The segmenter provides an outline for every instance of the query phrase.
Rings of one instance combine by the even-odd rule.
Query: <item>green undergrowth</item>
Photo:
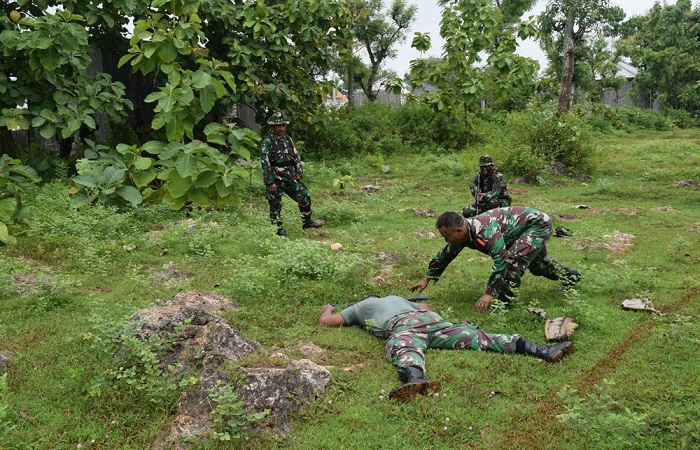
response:
[[[550,240],[549,255],[584,274],[583,280],[573,292],[561,293],[556,282],[526,275],[513,308],[494,314],[475,314],[472,306],[483,292],[492,262],[484,255],[466,249],[425,292],[436,309],[451,321],[473,321],[490,333],[517,334],[544,343],[544,320],[526,310],[530,307],[545,308],[550,318],[570,316],[580,325],[573,336],[574,353],[554,366],[533,358],[466,351],[428,351],[428,375],[441,381],[442,393],[400,404],[388,400],[388,394],[399,382],[394,369],[384,358],[382,342],[360,329],[318,327],[319,308],[327,303],[343,306],[368,294],[409,296],[408,287],[422,277],[429,260],[444,244],[433,224],[442,211],[458,211],[469,203],[468,185],[483,147],[473,146],[459,153],[358,157],[308,164],[306,172],[316,218],[326,221],[323,229],[303,231],[296,205],[285,197],[282,210],[289,239],[278,238],[268,220],[262,182],[254,179],[239,204],[219,210],[172,211],[153,205],[125,211],[104,207],[71,209],[66,187],[58,181],[39,188],[30,220],[14,246],[0,247],[0,350],[14,353],[0,384],[0,448],[70,449],[81,448],[140,449],[154,447],[174,417],[178,393],[197,382],[195,374],[173,387],[150,362],[163,343],[133,344],[143,372],[116,367],[108,339],[135,311],[158,304],[184,290],[208,290],[229,297],[241,307],[224,316],[247,339],[295,353],[295,345],[311,342],[327,351],[314,361],[328,368],[334,378],[313,404],[297,412],[288,435],[238,436],[235,418],[243,415],[236,396],[222,390],[221,422],[230,425],[216,440],[191,442],[191,448],[301,449],[412,448],[697,448],[700,443],[697,371],[700,242],[700,133],[696,129],[598,138],[595,143],[601,162],[590,178],[541,177],[539,185],[510,183],[514,204],[540,208],[574,235]],[[649,298],[663,314],[627,311],[619,303],[629,298]],[[233,374],[238,365],[271,363],[264,350],[229,368]],[[498,162],[509,150],[488,148]]]

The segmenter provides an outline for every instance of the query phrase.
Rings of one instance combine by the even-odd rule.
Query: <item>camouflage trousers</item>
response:
[[[466,207],[462,211],[462,215],[466,218],[472,217],[485,212],[492,209],[503,207],[507,207],[511,205],[510,197],[506,199],[494,199],[488,202],[475,203]]]
[[[519,288],[525,270],[529,270],[534,276],[541,276],[553,280],[559,280],[565,272],[566,268],[560,263],[547,255],[546,245],[552,234],[552,221],[546,213],[540,213],[541,217],[518,237],[507,250],[506,270],[501,292],[507,296],[513,295],[512,290]]]
[[[266,197],[269,204],[269,216],[272,223],[279,226],[282,225],[281,215],[282,205],[282,193],[286,194],[292,199],[297,202],[299,210],[302,216],[302,221],[309,221],[312,215],[310,194],[308,189],[301,180],[295,180],[293,177],[275,178],[276,189],[276,193],[271,193],[267,190]]]
[[[515,344],[521,335],[489,334],[481,331],[477,325],[469,322],[453,323],[446,321],[436,313],[432,311],[416,311],[397,315],[388,322],[385,331],[387,338],[385,353],[387,360],[395,366],[400,371],[402,367],[410,366],[419,367],[425,372],[425,350],[429,348],[438,349],[466,349],[486,351],[501,353],[513,353],[515,349]]]

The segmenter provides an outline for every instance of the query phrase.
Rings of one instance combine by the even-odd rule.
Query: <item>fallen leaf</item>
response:
[[[545,326],[545,335],[548,340],[562,340],[570,337],[578,326],[578,324],[574,322],[572,318],[565,316],[549,320],[547,320]]]
[[[642,299],[634,298],[632,299],[628,299],[623,301],[621,305],[624,308],[632,310],[641,310],[650,311],[656,314],[660,314],[662,311],[657,310],[654,306],[649,299]]]
[[[546,311],[540,308],[528,308],[527,311],[540,316],[541,318],[546,319],[547,319],[547,315]]]

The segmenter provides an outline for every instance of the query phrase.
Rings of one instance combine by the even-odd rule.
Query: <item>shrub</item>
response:
[[[303,153],[305,158],[322,160],[330,158],[347,157],[369,154],[400,154],[430,150],[443,147],[456,147],[466,143],[466,128],[459,117],[437,115],[427,106],[412,101],[398,107],[392,107],[376,102],[357,107],[351,114],[346,108],[328,110],[320,120],[323,126],[312,129],[302,130],[304,145]]]
[[[296,279],[300,278],[315,279],[340,279],[354,268],[362,264],[362,260],[359,256],[335,252],[331,250],[329,246],[325,246],[312,241],[302,240],[297,241],[276,239],[266,241],[270,252],[266,260],[273,268],[273,272],[285,277]]]
[[[632,130],[648,130],[665,131],[671,129],[673,125],[672,121],[661,112],[656,110],[643,109],[632,106],[626,106],[619,108],[613,109],[614,119],[618,128],[629,131]]]
[[[573,172],[586,173],[592,170],[594,165],[594,151],[591,132],[585,120],[575,112],[559,115],[549,109],[543,109],[525,113],[516,113],[509,115],[508,124],[512,131],[515,143],[514,147],[507,151],[506,162],[504,168],[517,175],[529,175],[535,178],[548,163],[559,162],[565,165]]]

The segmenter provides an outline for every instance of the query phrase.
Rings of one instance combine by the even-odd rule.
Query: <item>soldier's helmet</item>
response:
[[[289,123],[285,118],[282,112],[275,112],[270,118],[267,123],[269,124],[267,125],[278,125],[287,124]]]
[[[490,166],[494,165],[493,160],[493,159],[490,155],[486,154],[480,157],[479,162],[479,166],[482,167]]]

